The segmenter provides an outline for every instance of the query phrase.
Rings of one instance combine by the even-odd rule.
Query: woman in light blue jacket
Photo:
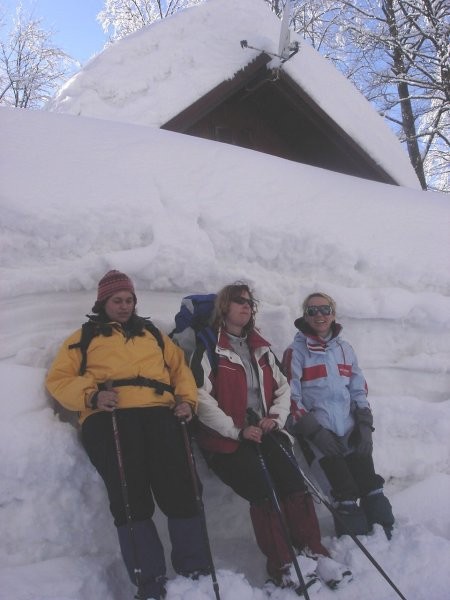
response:
[[[341,535],[349,531],[354,534],[367,534],[375,523],[381,524],[390,539],[394,520],[391,506],[383,491],[384,479],[375,472],[372,454],[373,417],[367,398],[367,386],[353,349],[350,344],[340,338],[341,326],[335,321],[336,303],[329,295],[316,291],[303,301],[303,316],[295,321],[298,331],[291,346],[285,351],[283,363],[290,382],[292,407],[291,415],[288,420],[287,429],[296,436],[310,465],[316,460],[326,480],[341,520],[335,519],[336,534]]]

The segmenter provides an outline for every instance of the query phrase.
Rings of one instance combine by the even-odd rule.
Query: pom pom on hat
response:
[[[117,270],[111,270],[105,274],[99,282],[98,286],[97,303],[102,302],[117,292],[125,290],[131,292],[134,296],[136,301],[135,291],[133,284],[130,278],[125,274]]]

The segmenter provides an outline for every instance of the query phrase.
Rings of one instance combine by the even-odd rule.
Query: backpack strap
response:
[[[196,340],[202,344],[207,352],[209,361],[213,372],[215,374],[217,370],[218,362],[218,357],[215,350],[217,343],[217,335],[211,327],[208,326],[203,328],[196,332]]]
[[[79,371],[79,375],[84,375],[87,368],[87,350],[93,338],[102,334],[111,335],[111,327],[107,324],[98,323],[92,320],[89,320],[82,325],[81,332],[80,341],[69,345],[67,349],[74,349],[79,348],[82,356]],[[152,323],[150,319],[143,319],[145,329],[151,333],[155,338],[164,356],[164,342],[163,337],[159,329]]]
[[[80,341],[69,345],[67,349],[72,349],[79,348],[82,356],[79,371],[79,375],[84,375],[86,371],[87,367],[87,350],[91,342],[94,337],[100,334],[99,328],[97,324],[91,321],[87,321],[87,322],[83,324],[81,328],[81,332]]]
[[[144,321],[144,325],[147,330],[148,331],[154,336],[162,352],[164,353],[164,342],[163,337],[161,332],[153,323],[150,319],[145,318]]]

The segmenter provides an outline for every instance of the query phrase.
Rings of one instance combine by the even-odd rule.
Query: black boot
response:
[[[382,491],[373,493],[361,498],[361,506],[365,513],[370,527],[372,527],[376,523],[381,524],[385,532],[387,538],[391,540],[393,526],[395,519],[393,515],[391,504]]]
[[[166,582],[166,578],[164,576],[164,582],[161,582],[162,587],[162,591],[155,596],[149,596],[143,592],[141,592],[145,594],[143,595],[138,592],[134,598],[136,599],[134,600],[163,600],[166,596],[166,590],[164,587],[164,583]]]

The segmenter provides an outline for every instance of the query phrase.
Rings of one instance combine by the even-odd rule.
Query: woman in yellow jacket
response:
[[[117,530],[123,558],[132,581],[138,585],[138,598],[159,600],[165,596],[166,569],[163,548],[152,518],[156,503],[167,517],[172,549],[171,557],[174,571],[185,576],[196,577],[209,571],[207,555],[179,421],[183,419],[189,421],[197,406],[197,388],[192,375],[184,360],[184,354],[169,338],[136,314],[136,297],[133,284],[127,275],[118,271],[110,271],[99,281],[97,298],[82,340],[82,330],[78,330],[64,342],[49,371],[46,382],[48,391],[62,406],[79,413],[83,444],[91,461],[103,479],[108,493],[110,508]],[[123,487],[114,436],[112,416],[113,410],[116,416],[123,467],[128,495],[128,512],[123,499]]]

